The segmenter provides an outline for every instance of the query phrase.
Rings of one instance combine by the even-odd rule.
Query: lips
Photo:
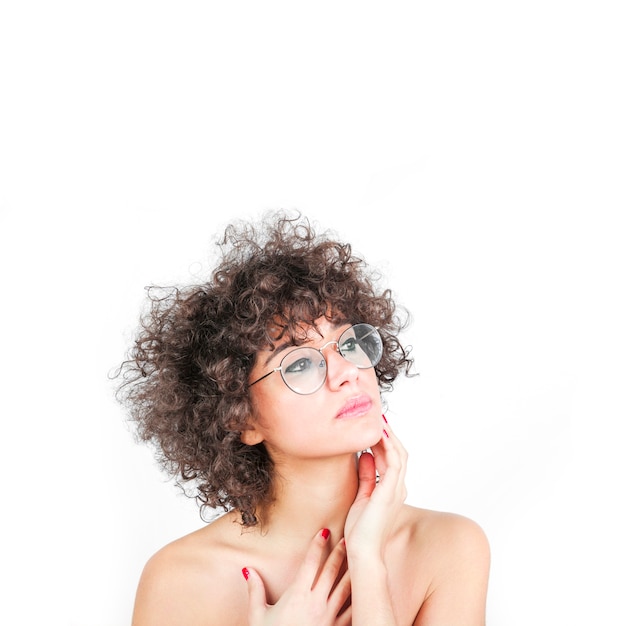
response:
[[[372,406],[372,401],[368,395],[362,395],[357,397],[349,399],[340,410],[336,416],[337,419],[342,419],[359,417],[369,412]]]

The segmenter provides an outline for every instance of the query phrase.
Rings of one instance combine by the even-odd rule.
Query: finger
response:
[[[352,608],[350,605],[336,620],[334,626],[352,626]]]
[[[315,585],[315,589],[323,594],[328,598],[338,579],[340,570],[346,559],[346,553],[345,542],[342,538],[333,549],[323,565]]]
[[[371,447],[375,462],[375,467],[382,481],[388,470],[389,466],[393,464],[393,455],[396,453],[388,431],[385,429],[383,436],[378,443]]]
[[[372,451],[375,455],[379,472],[386,469],[386,465],[397,462],[401,465],[405,464],[408,457],[408,453],[390,426],[386,419],[385,420],[383,431],[383,435],[377,444],[372,447]]]
[[[302,563],[295,576],[295,580],[302,584],[307,584],[309,589],[312,587],[323,559],[325,549],[330,532],[328,529],[321,529],[314,537],[310,543]]]
[[[250,625],[260,624],[264,614],[267,609],[267,605],[265,589],[262,579],[254,569],[243,567],[242,573],[246,581],[248,593],[248,620]]]
[[[399,438],[395,434],[389,423],[383,415],[384,422],[383,435],[380,442],[384,447],[388,448],[390,447],[396,450],[402,458],[406,458],[408,455],[406,451]]]
[[[380,482],[379,487],[384,491],[391,495],[390,488],[394,491],[405,492],[404,482],[406,473],[408,454],[400,441],[395,435],[387,423],[385,425],[384,434],[380,441],[372,448],[376,465],[376,469],[380,476]],[[405,498],[406,494],[399,493],[397,497]]]
[[[363,452],[360,456],[358,462],[358,489],[355,500],[356,501],[362,498],[366,498],[370,496],[376,487],[376,463],[373,455],[368,452]]]
[[[393,448],[393,442],[397,439],[393,433],[385,416],[383,414],[382,421],[381,438],[371,449],[376,461],[376,468],[381,477],[386,471],[387,465],[386,456]]]
[[[346,603],[351,594],[351,581],[349,572],[347,569],[333,590],[329,599],[329,605],[331,606],[333,613],[337,614]]]

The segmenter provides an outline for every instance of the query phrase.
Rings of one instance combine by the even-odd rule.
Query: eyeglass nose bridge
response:
[[[323,355],[323,350],[324,350],[329,346],[334,344],[335,346],[335,351],[339,353],[340,353],[339,346],[339,342],[337,341],[329,341],[317,350]]]
[[[341,352],[340,345],[339,341],[334,340],[328,342],[319,348],[317,348],[321,355],[325,363],[327,363],[327,360],[323,353],[323,350],[332,345],[334,345],[334,350],[337,354],[341,356],[343,361],[350,364],[355,365],[352,361]],[[325,374],[325,379],[328,374],[327,369],[328,365],[326,365]]]

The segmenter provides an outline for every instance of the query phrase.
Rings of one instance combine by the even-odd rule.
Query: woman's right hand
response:
[[[345,543],[341,539],[324,561],[324,554],[328,536],[328,530],[322,530],[313,538],[302,563],[292,583],[286,590],[276,604],[272,605],[267,604],[264,584],[259,574],[252,568],[243,568],[243,574],[247,581],[249,601],[248,618],[250,626],[324,626],[349,626],[351,622],[351,607],[339,614],[350,595],[350,581],[348,572],[340,573],[346,557]]]

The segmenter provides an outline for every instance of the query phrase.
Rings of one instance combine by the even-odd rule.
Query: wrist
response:
[[[383,559],[374,554],[358,553],[348,557],[348,564],[350,575],[352,611],[352,624],[360,624],[392,626],[397,624],[391,599],[390,584],[387,568]]]
[[[363,573],[367,576],[372,576],[378,579],[386,579],[387,573],[387,567],[384,559],[379,551],[355,550],[353,551],[347,550],[347,559],[352,578],[356,575]]]
[[[383,567],[385,566],[382,546],[372,544],[371,542],[368,542],[364,545],[353,541],[346,545],[346,551],[348,560],[353,563],[358,563],[374,567],[378,566]]]

